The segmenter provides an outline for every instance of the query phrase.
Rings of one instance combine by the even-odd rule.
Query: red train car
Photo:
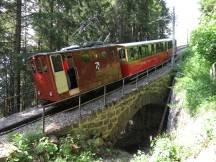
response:
[[[122,77],[119,58],[117,54],[116,47],[112,45],[108,45],[110,46],[104,46],[89,48],[85,48],[75,49],[70,51],[66,51],[49,53],[45,53],[37,54],[31,57],[29,61],[33,68],[33,75],[39,99],[43,100],[52,101],[57,101],[71,97],[78,94],[114,81],[121,79]]]
[[[34,81],[36,86],[39,99],[50,101],[59,101],[90,90],[106,84],[114,82],[119,80],[123,77],[131,76],[132,75],[145,70],[158,64],[170,58],[172,47],[172,40],[168,39],[163,39],[161,40],[149,41],[119,44],[108,45],[74,49],[66,51],[53,52],[49,53],[40,53],[33,56],[29,59],[29,63],[32,64]]]
[[[121,58],[121,65],[122,73],[124,77],[132,75],[147,69],[159,64],[170,58],[172,50],[172,40],[170,39],[161,39],[163,40],[159,40],[147,41],[130,43],[120,44],[118,49],[120,58]]]

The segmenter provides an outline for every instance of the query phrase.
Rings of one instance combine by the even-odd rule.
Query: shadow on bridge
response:
[[[150,143],[151,139],[157,135],[162,119],[163,114],[166,106],[165,104],[161,105],[154,104],[150,104],[144,106],[135,114],[131,120],[129,120],[124,130],[121,132],[115,145],[115,147],[125,150],[129,152],[134,153],[139,149],[141,149],[145,148],[146,152],[150,146]],[[166,111],[166,114],[165,119],[163,125],[163,129],[161,130],[166,130],[167,123],[169,112],[170,111]]]

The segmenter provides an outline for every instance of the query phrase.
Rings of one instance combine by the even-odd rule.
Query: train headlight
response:
[[[49,96],[52,96],[53,95],[51,91],[49,92]]]
[[[40,95],[40,91],[38,91],[37,94]]]

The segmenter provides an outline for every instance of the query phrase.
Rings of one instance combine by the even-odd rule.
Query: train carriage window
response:
[[[141,59],[142,58],[142,54],[141,47],[138,47],[138,58]]]
[[[119,55],[120,59],[126,59],[125,49],[120,49],[119,51]]]
[[[159,53],[163,51],[162,48],[162,44],[161,43],[157,43],[156,46],[156,53]]]
[[[168,43],[168,47],[169,49],[172,48],[172,41],[169,41]]]
[[[162,52],[164,50],[163,45],[163,43],[160,43],[160,52]]]
[[[163,51],[165,51],[166,50],[165,43],[164,41],[162,44],[161,42],[162,50]]]
[[[107,52],[106,51],[102,51],[101,54],[101,59],[106,59],[107,57]],[[113,54],[113,58],[114,58],[114,54],[112,53]],[[112,51],[111,50],[111,52],[112,52]]]
[[[135,60],[135,53],[133,48],[129,48],[128,50],[127,48],[128,53],[128,57],[129,61]]]
[[[169,49],[168,48],[168,42],[165,42],[165,50]]]
[[[54,71],[55,72],[63,71],[63,67],[61,57],[60,55],[53,55],[52,57],[51,55],[53,65]]]
[[[37,68],[37,72],[42,73],[42,67],[39,59],[38,58],[35,62],[36,68]]]
[[[45,72],[46,73],[48,68],[45,60],[44,59],[40,61],[42,61],[42,68],[43,72]]]
[[[150,56],[153,52],[154,54],[154,45],[148,45],[149,54]]]
[[[83,53],[81,57],[84,62],[86,62],[90,61],[90,57],[88,53]]]
[[[166,51],[166,42],[163,42],[163,51]]]
[[[146,53],[146,49],[145,46],[142,46],[141,49],[142,58],[145,57]]]
[[[148,46],[151,48],[150,53],[151,54],[155,54],[156,52],[156,48],[154,44]]]
[[[73,68],[74,65],[72,56],[67,56],[67,57],[69,68]]]
[[[160,46],[158,42],[156,45],[156,53],[159,53],[160,51]]]
[[[145,57],[149,55],[150,53],[148,46],[145,45],[141,47],[142,52],[142,56]]]
[[[137,60],[138,58],[138,51],[139,53],[138,47],[131,47],[133,48],[128,48],[128,55],[129,61]]]
[[[138,47],[134,47],[135,51],[135,59],[139,59],[139,48]]]

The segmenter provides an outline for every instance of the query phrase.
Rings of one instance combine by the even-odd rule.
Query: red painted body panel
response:
[[[141,72],[150,68],[156,65],[161,63],[166,60],[170,58],[170,52],[166,51],[168,52],[162,52],[157,54],[151,55],[153,56],[146,57],[142,59],[134,61],[130,63],[122,63],[121,66],[122,73],[123,77],[125,77],[133,75],[139,72]]]

